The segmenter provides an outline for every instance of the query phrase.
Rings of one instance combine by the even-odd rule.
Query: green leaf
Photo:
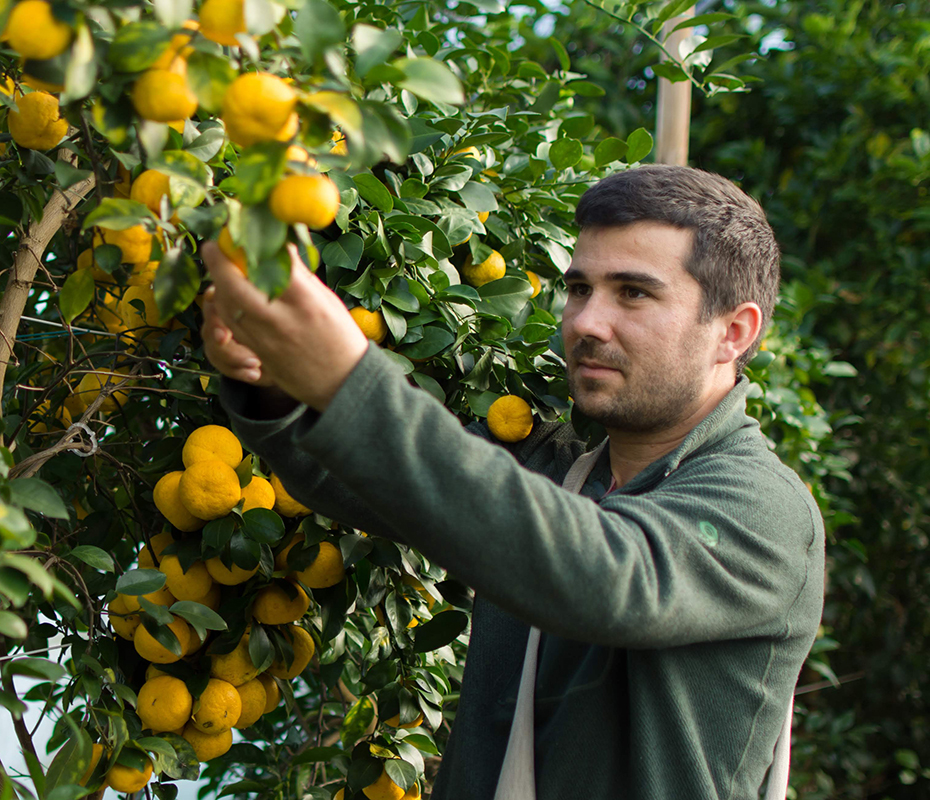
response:
[[[285,531],[284,524],[280,516],[274,511],[262,508],[254,508],[244,513],[242,518],[243,532],[254,541],[267,544],[275,544],[281,540]]]
[[[169,28],[180,28],[185,21],[192,16],[193,0],[153,0],[153,6],[155,15],[161,24]]]
[[[156,219],[150,210],[142,203],[128,199],[104,198],[97,207],[86,216],[82,225],[82,230],[87,230],[94,226],[102,227],[114,230],[124,230],[142,223],[155,223]]]
[[[354,233],[344,233],[336,240],[328,243],[321,252],[321,258],[324,264],[340,267],[354,271],[359,265],[364,249],[363,239]]]
[[[414,651],[420,653],[431,652],[452,642],[466,629],[468,622],[468,616],[463,612],[455,610],[446,610],[438,614],[414,630]]]
[[[595,165],[601,167],[614,162],[624,157],[628,149],[627,143],[620,139],[615,137],[609,137],[599,142],[594,151]]]
[[[98,547],[91,545],[79,545],[70,550],[70,555],[80,560],[94,568],[106,572],[115,572],[115,567],[113,559],[110,554]]]
[[[91,170],[84,170],[76,168],[67,161],[59,159],[55,163],[55,177],[61,189],[67,189],[94,174]]]
[[[36,541],[36,532],[23,511],[17,507],[9,505],[0,500],[0,541],[5,541],[19,547],[28,547]]]
[[[206,165],[192,153],[181,150],[166,150],[156,158],[150,160],[148,166],[153,169],[165,174],[188,180],[200,187],[204,187],[208,185],[209,174]]]
[[[91,269],[81,269],[73,272],[67,277],[61,291],[58,296],[58,303],[63,319],[69,324],[82,313],[84,312],[94,298],[95,282]]]
[[[368,727],[374,719],[375,715],[374,703],[370,697],[365,696],[358,699],[345,715],[340,731],[340,739],[345,747],[349,748],[363,737]]]
[[[223,97],[227,89],[238,74],[228,58],[197,50],[191,54],[187,61],[187,81],[190,88],[196,95],[200,106],[210,114],[217,114],[221,111]]]
[[[224,619],[214,611],[206,606],[194,601],[176,601],[170,608],[171,613],[183,618],[192,625],[201,639],[205,638],[207,630],[212,630],[218,631],[227,630],[228,626]]]
[[[178,247],[173,247],[164,254],[157,270],[153,286],[156,303],[162,321],[167,321],[190,306],[198,293],[201,282],[199,269],[190,255]]]
[[[603,97],[606,93],[605,89],[597,84],[583,80],[569,82],[566,88],[583,97]]]
[[[855,366],[847,362],[837,361],[831,361],[823,366],[821,370],[824,375],[835,377],[853,377],[857,375],[858,371]]]
[[[390,779],[406,792],[416,782],[417,770],[413,765],[402,759],[389,759],[385,761],[384,769]]]
[[[735,15],[724,12],[713,12],[711,13],[701,14],[684,20],[675,26],[670,33],[684,29],[706,25],[708,26],[715,23],[732,19],[736,19]]]
[[[16,639],[24,639],[28,634],[28,628],[25,622],[18,616],[12,612],[0,610],[0,635]]]
[[[166,581],[166,576],[158,570],[150,569],[134,569],[126,572],[117,580],[116,587],[117,592],[137,596],[152,593],[162,588]]]
[[[270,640],[263,626],[257,625],[252,628],[249,638],[249,655],[253,665],[261,671],[265,670],[274,661],[274,650]]]
[[[81,24],[78,28],[71,50],[65,74],[65,87],[59,100],[62,106],[84,99],[94,91],[97,78],[97,61],[95,57],[94,41],[87,24]]]
[[[356,74],[362,79],[372,67],[384,63],[387,59],[401,44],[404,36],[397,30],[383,30],[373,26],[362,24],[356,24],[352,31],[352,43],[356,53]]]
[[[583,155],[583,147],[580,141],[568,138],[560,138],[550,146],[549,157],[551,162],[556,169],[561,170],[567,169],[576,165],[581,159]]]
[[[63,714],[62,718],[71,730],[71,735],[66,738],[64,743],[49,766],[46,777],[48,790],[53,791],[59,786],[77,783],[88,769],[92,752],[92,744],[89,736],[86,731],[78,727],[69,714]]]
[[[426,391],[434,397],[441,403],[445,403],[446,399],[445,393],[438,381],[426,374],[418,372],[414,372],[412,376],[417,385]]]
[[[464,104],[464,93],[461,83],[446,65],[429,58],[401,58],[392,64],[405,73],[405,79],[398,84],[399,88],[407,90],[423,99],[443,104]]]
[[[117,72],[140,72],[151,66],[167,49],[173,33],[162,25],[153,21],[141,21],[127,24],[120,28],[114,36],[107,53],[107,60]]]
[[[294,24],[294,33],[298,38],[304,58],[312,64],[321,56],[325,48],[342,43],[345,37],[345,26],[339,13],[328,3],[323,0],[307,0],[297,14]]]
[[[165,606],[155,603],[143,596],[139,598],[140,607],[150,619],[159,625],[169,626],[174,620],[174,617],[169,610]]]
[[[237,193],[243,204],[250,205],[264,201],[283,176],[286,165],[286,144],[273,142],[255,145],[245,150],[238,164],[233,182]]]
[[[68,511],[60,497],[53,487],[39,478],[18,478],[9,481],[10,499],[15,504],[42,514],[47,517],[58,519],[69,519]]]
[[[692,53],[692,55],[701,52],[712,50],[723,47],[733,42],[747,37],[747,34],[726,34],[712,37],[711,37],[699,45]]]
[[[225,135],[222,127],[217,126],[206,129],[185,148],[186,152],[190,153],[203,162],[208,162],[218,154],[224,145],[225,139]]]
[[[628,150],[626,156],[627,163],[632,164],[639,162],[649,154],[653,147],[653,138],[649,132],[642,127],[633,131],[629,136],[627,140]]]
[[[512,317],[524,307],[532,292],[532,288],[528,281],[522,278],[512,277],[505,277],[485,284],[477,289],[482,300],[477,304],[477,310],[507,318]]]
[[[69,673],[60,665],[51,661],[39,658],[20,658],[4,664],[3,671],[5,675],[21,675],[47,681],[56,682],[64,677]]]
[[[352,179],[358,190],[360,196],[367,202],[384,212],[390,212],[393,208],[393,200],[391,195],[383,183],[370,173],[362,173],[353,177]]]
[[[547,41],[553,48],[559,61],[560,66],[563,71],[568,71],[571,67],[571,62],[567,51],[563,43],[556,36],[550,36]]]
[[[203,543],[205,547],[209,548],[214,551],[218,551],[225,547],[235,531],[235,521],[230,515],[222,518],[211,521],[207,523],[202,532]]]
[[[462,187],[459,191],[459,196],[466,207],[477,212],[489,212],[498,210],[499,206],[495,195],[492,189],[486,184],[471,180]]]
[[[415,343],[406,346],[401,349],[401,354],[408,358],[417,360],[430,358],[444,350],[454,342],[455,338],[451,331],[446,328],[435,326],[428,326],[423,329],[423,338]]]
[[[143,616],[143,623],[148,631],[156,641],[175,655],[179,657],[183,655],[183,649],[175,633],[165,624],[151,624]]]

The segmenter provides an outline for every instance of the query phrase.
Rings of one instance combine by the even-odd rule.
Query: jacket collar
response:
[[[747,416],[745,412],[747,394],[751,384],[744,374],[720,402],[685,438],[679,446],[648,466],[617,491],[630,494],[643,491],[658,483],[677,469],[684,460],[704,449],[713,445],[747,425],[757,425],[756,421]],[[609,473],[609,450],[605,449],[605,453],[600,460]]]

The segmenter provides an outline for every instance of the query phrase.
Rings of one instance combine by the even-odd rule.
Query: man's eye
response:
[[[582,284],[570,284],[568,287],[568,291],[570,295],[579,296],[585,296],[589,291],[589,286]]]
[[[636,287],[632,287],[628,286],[623,288],[622,293],[626,296],[632,299],[643,299],[649,297],[648,293]]]

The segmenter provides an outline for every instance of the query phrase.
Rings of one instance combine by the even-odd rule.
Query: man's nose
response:
[[[578,338],[592,338],[602,341],[608,341],[612,335],[610,323],[610,316],[604,299],[593,293],[568,321],[570,333]]]

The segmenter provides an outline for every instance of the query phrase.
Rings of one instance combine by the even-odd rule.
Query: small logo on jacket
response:
[[[699,535],[702,542],[709,547],[715,547],[719,541],[719,534],[714,525],[706,521],[701,521],[699,524]]]

